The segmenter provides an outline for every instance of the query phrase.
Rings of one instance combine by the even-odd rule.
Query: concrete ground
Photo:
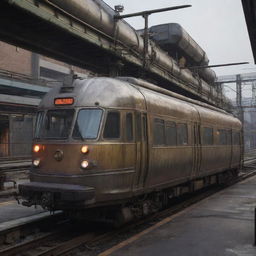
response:
[[[10,199],[10,200],[2,202],[0,202],[0,224],[6,222],[19,219],[22,218],[27,217],[38,214],[46,211],[41,208],[41,207],[36,208],[32,207],[29,208],[17,203],[18,202],[13,199]]]
[[[163,225],[159,225],[128,240],[100,254],[102,256],[112,255],[113,256],[153,256],[157,255],[162,256],[241,256],[256,256],[256,247],[253,246],[254,240],[254,209],[256,206],[256,176],[251,179],[244,181],[216,194],[209,198],[186,210],[181,214],[163,221]]]
[[[13,198],[13,194],[16,192],[18,192],[18,188],[17,190],[19,184],[25,183],[29,181],[28,177],[23,179],[15,179],[16,183],[15,187],[14,184],[14,183],[10,181],[4,182],[4,189],[2,190],[0,190],[0,199],[3,198]]]
[[[46,211],[41,208],[42,207],[37,207],[36,209],[33,207],[28,208],[28,207],[23,206],[16,201],[13,195],[14,192],[17,192],[17,188],[13,188],[13,183],[7,181],[4,185],[4,190],[0,192],[0,227],[2,223],[7,222],[34,215],[35,215]],[[28,180],[26,179],[21,179],[17,181],[17,186],[22,183],[28,182]]]

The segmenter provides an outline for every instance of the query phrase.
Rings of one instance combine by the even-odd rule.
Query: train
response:
[[[103,218],[107,221],[121,220],[126,222],[136,217],[143,216],[162,208],[166,206],[171,198],[190,192],[195,191],[212,184],[221,183],[237,175],[242,163],[242,126],[240,121],[232,115],[213,106],[186,97],[156,86],[143,80],[130,77],[118,77],[114,78],[98,77],[83,79],[75,77],[66,80],[62,86],[55,87],[44,97],[39,106],[35,127],[33,144],[32,165],[30,172],[30,181],[24,184],[19,185],[19,193],[25,206],[40,205],[44,208],[52,211],[62,210],[71,216],[84,217],[91,219],[98,219]]]

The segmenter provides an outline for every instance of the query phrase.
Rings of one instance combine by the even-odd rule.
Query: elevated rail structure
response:
[[[216,81],[216,84],[219,89],[225,84],[227,84],[231,83],[236,84],[236,107],[247,107],[245,108],[255,107],[256,95],[256,72],[250,72],[252,73],[237,74],[233,75],[219,76]],[[252,85],[252,96],[253,96],[251,101],[249,105],[248,102],[249,104],[248,100],[246,104],[243,104],[242,102],[242,84],[247,84]]]
[[[208,84],[200,77],[195,75],[188,69],[182,69],[174,59],[149,39],[145,55],[145,45],[143,37],[138,34],[131,26],[122,19],[116,19],[118,13],[111,8],[101,0],[83,0],[85,1],[73,0],[2,0],[0,3],[0,39],[9,43],[17,45],[31,50],[90,70],[100,75],[111,76],[121,75],[139,77],[143,77],[152,82],[166,89],[181,93],[192,98],[201,100],[208,103],[222,107],[226,106],[226,100],[220,99],[215,87]],[[148,65],[144,65],[146,57]]]
[[[233,103],[234,111],[243,124],[243,132],[245,152],[256,147],[256,142],[255,144],[256,136],[255,118],[256,106],[256,72],[252,72],[250,73],[239,74],[231,75],[221,76],[217,78],[216,84],[220,91],[224,84],[234,84],[236,87],[236,98]],[[242,92],[242,86],[247,86],[249,85],[252,89],[252,97],[243,97]]]

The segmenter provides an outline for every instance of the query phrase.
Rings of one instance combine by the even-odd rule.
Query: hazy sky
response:
[[[187,31],[199,44],[206,52],[210,60],[210,64],[219,64],[233,62],[240,62],[247,61],[252,64],[234,67],[215,68],[216,75],[224,75],[241,73],[256,72],[256,67],[254,64],[252,52],[242,7],[241,0],[159,0],[103,0],[113,8],[118,4],[123,4],[125,9],[124,14],[152,9],[168,7],[177,5],[192,4],[190,8],[173,11],[157,14],[152,14],[149,18],[149,26],[173,22],[181,24]],[[126,19],[127,22],[137,29],[144,28],[144,19],[140,17]]]

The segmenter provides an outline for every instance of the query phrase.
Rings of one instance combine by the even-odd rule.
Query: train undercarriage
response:
[[[104,205],[100,205],[96,207],[93,204],[88,206],[87,208],[81,207],[81,201],[77,201],[77,205],[72,201],[59,203],[58,193],[53,193],[46,190],[39,193],[29,193],[29,196],[26,201],[22,201],[22,205],[26,206],[39,205],[43,208],[53,212],[61,207],[68,217],[77,220],[81,220],[99,222],[110,224],[116,226],[120,226],[133,220],[141,218],[166,208],[170,206],[173,199],[180,197],[183,195],[192,193],[213,185],[220,184],[227,184],[233,180],[238,176],[239,170],[237,169],[226,170],[226,171],[205,177],[174,186],[169,188],[155,191],[118,202],[114,201],[108,203]]]

